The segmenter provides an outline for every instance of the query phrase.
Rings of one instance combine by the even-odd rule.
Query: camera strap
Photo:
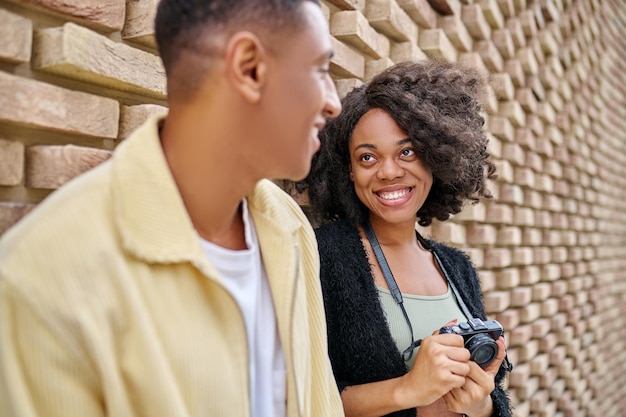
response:
[[[368,220],[364,225],[364,230],[374,253],[393,298],[400,307],[409,328],[411,336],[411,344],[406,350],[402,352],[402,355],[405,360],[409,360],[413,355],[416,349],[421,343],[421,339],[415,341],[412,325],[404,306],[402,294],[393,275],[378,241]]]
[[[421,344],[422,339],[415,341],[411,322],[403,304],[403,298],[396,281],[383,253],[382,249],[368,219],[363,225],[366,236],[369,241],[389,289],[392,296],[401,309],[410,330],[412,343],[402,354],[406,361],[413,356],[415,349]],[[453,293],[462,312],[468,319],[473,317],[455,285],[450,278],[437,253],[429,248]],[[513,367],[506,355],[502,366],[510,372]],[[420,235],[416,230],[416,236],[419,242],[427,246]]]

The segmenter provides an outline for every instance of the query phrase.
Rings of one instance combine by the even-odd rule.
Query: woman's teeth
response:
[[[410,192],[410,189],[404,189],[406,190],[383,193],[377,193],[379,197],[380,197],[386,200],[395,200],[400,198],[406,195]]]

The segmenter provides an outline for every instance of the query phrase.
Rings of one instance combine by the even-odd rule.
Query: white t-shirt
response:
[[[253,222],[248,210],[245,198],[242,203],[247,250],[229,250],[202,239],[201,244],[208,258],[225,280],[224,284],[238,304],[244,320],[248,339],[251,415],[255,417],[283,417],[286,413],[286,364],[276,325],[276,318],[269,285],[263,265]]]

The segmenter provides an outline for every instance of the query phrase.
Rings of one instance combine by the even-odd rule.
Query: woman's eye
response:
[[[415,150],[413,149],[405,149],[401,151],[402,156],[403,156],[407,157],[415,155]]]
[[[373,159],[372,155],[368,154],[364,154],[360,159],[364,162],[369,162],[373,160]]]

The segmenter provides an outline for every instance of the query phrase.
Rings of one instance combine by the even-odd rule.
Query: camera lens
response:
[[[465,346],[470,352],[470,359],[477,363],[477,364],[483,368],[487,366],[496,359],[498,351],[498,347],[494,340],[485,334],[478,334],[473,336],[466,341]]]

